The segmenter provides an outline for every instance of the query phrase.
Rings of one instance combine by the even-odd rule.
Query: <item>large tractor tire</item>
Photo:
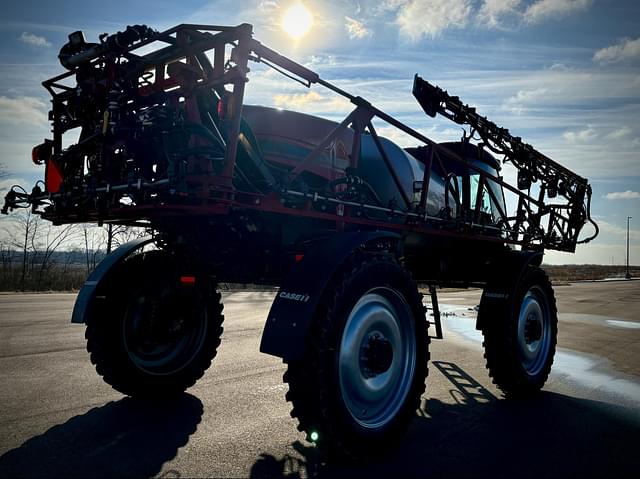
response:
[[[479,309],[479,319],[483,332],[486,364],[494,383],[508,396],[521,396],[533,393],[541,389],[549,376],[557,344],[557,312],[554,294],[551,283],[543,270],[537,267],[528,267],[518,280],[513,294],[508,295],[498,300],[485,290]]]
[[[181,393],[201,378],[215,356],[221,340],[223,318],[221,297],[213,282],[204,274],[181,281],[180,271],[173,259],[167,253],[157,250],[134,255],[126,260],[110,279],[101,303],[93,308],[88,318],[86,331],[87,347],[92,362],[105,381],[121,393],[132,396],[156,398]]]
[[[349,459],[370,455],[390,447],[405,430],[419,406],[427,375],[428,345],[427,324],[420,294],[410,276],[391,256],[355,254],[339,272],[325,292],[313,319],[303,360],[289,363],[284,379],[289,385],[287,400],[293,404],[291,415],[299,420],[298,429],[307,433],[307,438],[334,457]]]

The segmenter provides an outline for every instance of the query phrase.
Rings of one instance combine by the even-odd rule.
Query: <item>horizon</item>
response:
[[[144,23],[160,31],[179,23],[254,24],[254,38],[313,70],[335,85],[364,97],[388,113],[436,141],[459,140],[461,129],[451,122],[426,117],[410,93],[414,72],[440,86],[566,167],[587,178],[593,188],[592,213],[602,232],[591,244],[580,246],[575,254],[546,251],[545,264],[626,264],[626,216],[640,222],[640,36],[640,6],[637,2],[605,0],[468,0],[304,1],[248,1],[241,6],[228,0],[186,0],[178,6],[166,1],[154,2],[154,9],[115,0],[107,11],[98,2],[43,2],[28,0],[6,7],[0,26],[0,141],[8,177],[0,180],[1,196],[15,182],[30,188],[45,172],[30,161],[31,148],[50,135],[47,114],[49,98],[40,82],[63,71],[56,54],[73,30],[83,30],[88,41],[97,41],[98,33],[122,31],[129,24]],[[318,86],[308,90],[257,65],[249,75],[246,102],[294,110],[340,120],[348,113],[349,104]],[[302,2],[313,17],[307,33],[295,38],[280,25],[288,7]],[[640,256],[640,227],[631,228],[630,264]],[[382,127],[380,134],[396,141],[395,132]],[[7,228],[7,217],[0,219],[0,232]],[[581,237],[589,236],[590,226],[586,225]]]

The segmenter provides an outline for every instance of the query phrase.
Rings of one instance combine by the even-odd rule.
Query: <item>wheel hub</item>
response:
[[[130,358],[137,367],[151,374],[170,374],[186,366],[200,349],[206,329],[206,322],[202,320],[202,313],[181,307],[182,299],[176,292],[166,288],[142,288],[131,302],[125,314],[123,326],[124,344]],[[197,296],[189,298],[194,304],[201,304]]]
[[[542,325],[539,319],[532,315],[530,315],[527,319],[524,332],[525,336],[525,340],[527,344],[530,344],[541,339],[542,335]]]
[[[551,323],[548,303],[543,291],[535,285],[526,293],[522,301],[518,319],[518,349],[523,368],[530,375],[538,374],[545,365],[550,350],[551,338]]]
[[[363,428],[378,428],[391,421],[403,404],[412,382],[416,366],[416,345],[414,333],[415,329],[412,312],[401,294],[390,288],[380,287],[371,290],[364,294],[354,306],[348,317],[343,331],[338,358],[338,368],[340,388],[345,407],[351,415]]]
[[[362,372],[365,377],[370,378],[375,377],[389,370],[393,360],[393,349],[390,341],[378,332],[374,332],[362,343],[360,359]]]

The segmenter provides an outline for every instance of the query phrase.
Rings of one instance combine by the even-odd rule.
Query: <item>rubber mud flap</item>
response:
[[[506,254],[498,258],[490,267],[492,273],[482,294],[481,303],[494,304],[494,308],[499,306],[505,308],[510,307],[518,280],[524,273],[528,266],[539,266],[543,259],[543,253],[539,251],[511,251]],[[483,314],[478,314],[476,322],[476,330],[482,330],[485,319],[490,321],[490,318],[484,318]]]
[[[396,241],[400,236],[387,232],[355,232],[335,235],[314,244],[305,254],[303,259],[297,263],[282,284],[271,307],[264,330],[259,351],[290,361],[300,358],[304,354],[305,340],[309,325],[326,286],[335,272],[350,254],[359,247],[376,240],[385,239]]]

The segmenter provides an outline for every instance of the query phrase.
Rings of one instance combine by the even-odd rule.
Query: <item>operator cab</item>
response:
[[[453,216],[461,216],[476,223],[487,225],[495,225],[499,223],[502,216],[501,212],[506,211],[505,202],[501,186],[475,169],[448,157],[444,151],[439,155],[440,161],[433,160],[432,176],[437,176],[445,184],[446,194],[451,204],[451,212]],[[500,163],[488,152],[472,143],[462,142],[447,142],[439,143],[440,146],[466,160],[469,164],[485,173],[499,179]],[[426,163],[429,147],[418,147],[405,149],[411,155]]]

